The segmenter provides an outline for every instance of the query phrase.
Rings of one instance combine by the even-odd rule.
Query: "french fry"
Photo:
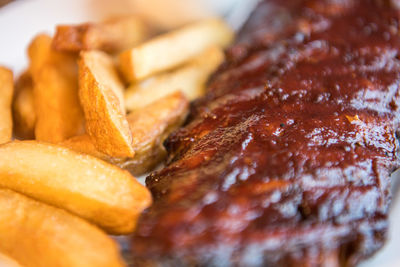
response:
[[[60,143],[61,146],[66,147],[80,153],[87,154],[98,158],[118,166],[122,168],[125,163],[133,160],[133,158],[127,157],[112,157],[106,154],[101,152],[96,148],[95,144],[91,138],[87,133],[82,135],[76,136],[66,140]],[[135,174],[134,172],[131,173]]]
[[[125,95],[125,104],[127,109],[131,111],[141,108],[162,97],[179,90],[183,92],[190,101],[202,96],[205,92],[206,83],[209,77],[217,68],[222,62],[224,58],[224,54],[221,48],[213,46],[207,49],[184,66],[171,72],[160,74],[133,85],[126,90]]]
[[[151,205],[151,196],[148,190],[135,180],[133,176],[117,167],[90,156],[77,153],[69,149],[60,146],[34,141],[14,141],[0,146],[0,187],[8,188],[49,204],[65,209],[86,219],[98,225],[110,233],[117,234],[123,234],[133,232],[137,218],[141,211]]]
[[[32,42],[28,50],[30,61],[30,69],[34,83],[34,87],[33,91],[36,114],[35,136],[37,140],[57,143],[70,137],[80,134],[84,132],[84,119],[78,96],[78,80],[76,58],[70,54],[55,52],[51,47],[51,37],[42,34],[37,36]]]
[[[182,124],[188,112],[189,103],[185,96],[180,92],[176,92],[151,103],[151,104],[128,115],[128,122],[133,135],[133,145],[135,152],[134,158],[124,157],[126,158],[111,157],[98,151],[90,137],[87,135],[75,136],[59,144],[76,151],[94,156],[119,166],[120,167],[128,170],[135,175],[141,175],[151,170],[155,167],[162,161],[166,154],[165,148],[163,146],[163,142],[170,133]]]
[[[22,75],[20,75],[15,84],[15,90],[12,107],[13,121],[14,131],[16,138],[27,139],[34,139],[34,135],[36,120],[36,114],[34,106],[33,87],[32,77],[29,72],[25,71]]]
[[[71,149],[77,152],[90,155],[98,158],[118,166],[121,167],[120,165],[127,161],[132,160],[132,158],[126,157],[112,157],[106,154],[101,152],[96,148],[95,144],[91,138],[88,134],[85,134],[77,136],[68,139],[58,144],[60,145],[67,148]]]
[[[82,134],[84,135],[75,136],[63,141],[63,142],[59,143],[61,146],[66,147],[75,151],[81,153],[87,154],[104,160],[113,163],[111,159],[113,158],[103,153],[98,150],[97,149],[93,141],[89,135],[87,134]]]
[[[85,114],[86,124],[86,131],[91,137],[94,142],[97,149],[102,152],[113,157],[133,157],[134,153],[132,145],[132,136],[125,114],[125,110],[123,93],[124,87],[118,76],[111,57],[104,53],[99,51],[90,51],[86,52],[81,52],[81,57],[79,61],[79,94],[81,103]]]
[[[148,28],[143,21],[139,17],[131,15],[111,19],[101,23],[88,23],[77,25],[61,25],[57,26],[53,42],[53,47],[57,50],[62,51],[77,52],[83,50],[101,50],[112,53],[119,52],[132,47],[140,43],[146,39],[149,34]]]
[[[13,128],[11,109],[13,93],[14,88],[13,83],[13,76],[12,71],[4,67],[0,67],[0,96],[1,94],[0,101],[0,143],[4,143],[10,141],[12,136],[12,126]]]
[[[133,136],[133,144],[135,151],[135,156],[133,160],[119,165],[137,175],[142,174],[151,170],[159,164],[165,156],[166,152],[163,143],[170,133],[182,125],[188,113],[189,102],[182,92],[176,92],[160,99],[143,108],[136,111],[128,115],[128,120]]]
[[[5,255],[0,253],[0,266],[3,267],[21,267],[21,265],[17,263],[14,259],[12,259],[9,257]]]
[[[51,43],[51,38],[49,35],[45,34],[38,34],[38,35],[34,37],[34,38],[29,45],[27,50],[28,54],[29,62],[29,72],[30,72],[32,76],[37,76],[39,72],[39,71],[49,58],[49,55],[51,51],[50,47]]]
[[[84,267],[88,266],[107,267],[114,267],[125,266],[119,254],[118,248],[114,241],[100,230],[82,219],[72,215],[65,211],[34,200],[13,191],[5,189],[0,189],[0,252],[1,252],[15,259],[20,263],[27,267],[46,267],[50,266],[67,267]]]
[[[225,47],[230,44],[233,38],[233,32],[222,20],[216,19],[207,20],[192,24],[181,29],[164,34],[126,51],[120,55],[120,68],[127,81],[131,82],[141,80],[161,71],[169,70],[182,64],[199,54],[208,47],[214,45]]]

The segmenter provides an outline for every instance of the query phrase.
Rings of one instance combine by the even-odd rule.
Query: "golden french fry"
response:
[[[233,32],[221,19],[209,19],[207,20],[192,24],[181,29],[164,34],[124,52],[120,56],[120,68],[126,79],[131,82],[144,79],[156,73],[176,67],[184,63],[202,52],[209,46],[216,45],[224,47],[230,44],[233,38]]]
[[[88,266],[105,267],[114,267],[125,266],[119,254],[118,248],[114,241],[99,229],[80,218],[72,215],[65,211],[34,200],[13,191],[5,189],[0,189],[0,252],[1,252],[15,259],[20,263],[27,267],[46,267],[50,266],[67,267],[84,267]]]
[[[87,154],[96,157],[110,162],[111,157],[103,153],[98,150],[97,149],[93,141],[89,135],[87,134],[82,134],[84,135],[75,136],[63,141],[63,142],[59,143],[60,145],[81,153]]]
[[[139,17],[131,15],[129,16],[117,17],[101,23],[88,23],[77,25],[61,25],[57,26],[53,42],[53,46],[56,50],[76,52],[83,50],[101,50],[113,53],[114,52],[119,52],[132,47],[142,42],[149,35],[148,28],[143,21]]]
[[[174,92],[179,90],[183,92],[190,101],[191,101],[201,96],[205,93],[205,87],[209,77],[217,68],[221,64],[224,59],[224,54],[221,48],[213,46],[207,49],[184,66],[171,72],[160,74],[133,85],[126,90],[125,95],[125,104],[127,109],[131,111],[139,109],[160,98]]]
[[[87,154],[98,158],[118,166],[122,168],[123,164],[128,161],[133,160],[133,158],[127,157],[112,157],[97,150],[96,146],[91,138],[87,133],[82,135],[76,136],[68,139],[58,144],[68,148],[80,153]],[[131,173],[135,174],[134,172]]]
[[[29,72],[25,71],[22,75],[20,75],[15,84],[15,91],[13,99],[12,109],[13,119],[14,132],[17,138],[26,139],[34,139],[34,133],[36,121],[36,114],[34,106],[33,87],[32,78]]]
[[[81,103],[85,114],[86,124],[86,130],[93,140],[97,149],[106,154],[115,157],[133,157],[134,153],[132,145],[132,136],[125,114],[125,110],[123,93],[124,87],[118,76],[111,57],[104,53],[99,51],[89,51],[87,52],[81,52],[81,57],[79,61],[79,94]]]
[[[77,153],[69,149],[60,146],[34,141],[14,141],[0,146],[0,187],[8,188],[27,195],[33,198],[58,207],[63,208],[96,224],[113,234],[123,234],[133,232],[138,215],[151,204],[151,196],[148,190],[138,182],[129,173],[103,161],[90,156]]]
[[[78,92],[78,78],[76,58],[70,54],[55,52],[51,47],[51,37],[42,34],[37,36],[32,42],[28,50],[30,59],[30,69],[34,83],[34,87],[33,91],[34,97],[34,104],[36,112],[35,136],[37,140],[57,143],[70,137],[83,133],[84,129],[84,119],[82,110],[79,103]]]
[[[60,143],[60,145],[81,153],[90,155],[98,158],[118,166],[121,167],[124,163],[128,161],[133,160],[133,158],[127,157],[112,157],[106,154],[101,152],[96,148],[95,144],[92,139],[87,133],[82,135],[76,136],[68,139]]]
[[[136,175],[142,174],[151,170],[155,167],[164,159],[166,152],[163,143],[170,133],[182,125],[188,113],[189,106],[189,102],[183,93],[179,92],[175,92],[156,101],[143,108],[129,114],[127,118],[133,135],[133,146],[135,150],[135,156],[133,160],[118,164]]]
[[[13,75],[12,71],[4,67],[0,67],[0,143],[4,143],[10,141],[12,136],[12,130],[13,126],[11,109],[13,93],[14,88],[13,83]]]
[[[45,34],[38,34],[38,35],[34,37],[34,38],[29,45],[27,49],[29,61],[29,72],[30,72],[32,76],[37,76],[39,71],[44,64],[49,60],[49,55],[51,51],[50,47],[51,43],[51,38],[49,35]]]
[[[182,124],[188,112],[189,103],[185,96],[180,92],[176,92],[154,102],[149,105],[134,112],[128,115],[128,120],[133,136],[133,145],[135,153],[135,157],[125,157],[121,158],[115,157],[111,157],[97,150],[91,138],[87,135],[76,136],[65,141],[59,144],[73,150],[94,156],[128,170],[135,175],[140,175],[152,170],[155,167],[164,159],[166,152],[163,143],[168,135]]]

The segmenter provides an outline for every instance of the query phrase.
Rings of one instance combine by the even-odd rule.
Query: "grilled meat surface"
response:
[[[166,143],[169,153],[168,167],[149,176],[146,182],[155,199],[154,205],[142,215],[132,242],[132,252],[138,266],[352,266],[376,252],[385,242],[388,224],[388,207],[390,203],[390,174],[398,167],[396,131],[399,127],[400,37],[399,28],[400,14],[398,1],[361,0],[268,0],[261,2],[239,35],[237,42],[227,53],[228,59],[210,81],[207,95],[195,103],[187,126],[174,133]]]

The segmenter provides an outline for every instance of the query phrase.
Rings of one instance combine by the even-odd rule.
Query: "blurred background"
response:
[[[11,2],[0,8],[0,31],[1,41],[0,57],[2,63],[19,73],[26,64],[25,48],[34,35],[40,32],[53,33],[55,25],[65,23],[69,24],[90,21],[99,21],[113,16],[136,13],[141,15],[166,30],[193,21],[208,17],[217,15],[226,17],[234,28],[238,28],[250,12],[257,0],[139,0],[55,0],[0,0],[0,5]]]

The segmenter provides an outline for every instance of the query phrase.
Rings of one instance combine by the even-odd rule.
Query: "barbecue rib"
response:
[[[399,126],[400,38],[400,14],[398,1],[356,0],[267,0],[260,4],[241,32],[236,43],[227,53],[227,61],[210,81],[208,94],[194,105],[187,126],[174,133],[166,143],[170,155],[167,167],[148,177],[146,182],[155,199],[155,204],[141,218],[132,243],[132,250],[137,266],[353,266],[380,249],[385,241],[388,224],[387,216],[390,199],[390,175],[398,166],[396,132]]]

